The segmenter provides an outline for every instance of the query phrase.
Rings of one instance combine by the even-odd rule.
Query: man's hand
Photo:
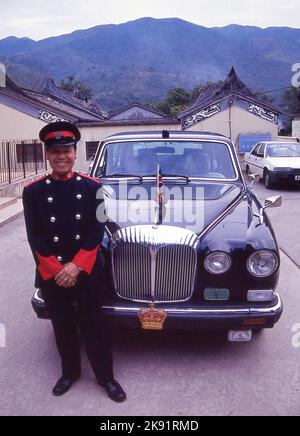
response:
[[[77,278],[80,272],[80,269],[73,263],[71,262],[64,265],[62,270],[55,276],[55,280],[58,286],[61,286],[67,288],[72,287],[76,284]]]

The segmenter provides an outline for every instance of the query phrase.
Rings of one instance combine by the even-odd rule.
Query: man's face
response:
[[[67,174],[73,168],[76,158],[77,158],[76,151],[73,146],[67,147],[61,146],[63,147],[54,147],[56,148],[50,147],[46,152],[46,157],[51,167],[56,174],[63,176]]]

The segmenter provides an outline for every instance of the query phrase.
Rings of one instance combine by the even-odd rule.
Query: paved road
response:
[[[282,253],[282,271],[279,287],[285,303],[285,311],[279,323],[274,329],[265,331],[254,338],[251,343],[233,344],[227,342],[224,336],[216,334],[194,334],[184,333],[158,334],[128,331],[116,331],[114,340],[115,370],[117,378],[124,386],[129,399],[121,405],[111,402],[96,384],[85,357],[83,363],[83,376],[64,397],[52,397],[51,390],[59,374],[59,367],[51,327],[48,321],[37,320],[31,309],[30,302],[32,292],[33,262],[26,243],[23,219],[19,219],[0,228],[1,251],[0,256],[0,323],[6,326],[6,348],[0,348],[0,383],[1,387],[0,406],[0,415],[91,415],[100,416],[149,415],[153,416],[239,415],[300,415],[300,348],[292,347],[292,326],[300,321],[300,271],[296,264],[300,264],[297,243],[300,239],[296,215],[300,212],[300,193],[283,190],[284,208],[272,210],[273,222],[281,244],[293,260]],[[264,186],[258,185],[254,189],[262,199],[275,193],[264,193]]]

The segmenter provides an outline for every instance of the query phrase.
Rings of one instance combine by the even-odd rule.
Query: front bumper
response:
[[[283,310],[283,306],[282,301],[279,295],[275,294],[274,300],[269,303],[260,304],[256,303],[231,306],[197,306],[189,307],[187,302],[180,307],[173,305],[155,305],[155,309],[163,309],[167,315],[164,324],[164,329],[181,329],[210,331],[229,330],[272,328],[279,319]],[[107,317],[116,321],[118,325],[141,328],[138,314],[141,309],[148,308],[146,304],[133,303],[121,301],[119,305],[106,303],[102,305],[102,310]],[[49,318],[45,304],[37,290],[32,299],[32,305],[38,317],[46,319]]]
[[[294,170],[294,171],[286,173],[287,172],[281,172],[273,171],[269,172],[270,179],[272,183],[283,183],[300,184],[300,180],[295,180],[296,176],[300,176],[300,170]]]

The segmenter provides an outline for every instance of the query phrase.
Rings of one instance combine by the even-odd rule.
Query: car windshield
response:
[[[267,156],[270,157],[300,157],[300,144],[298,143],[279,143],[275,144],[269,144],[267,147]]]
[[[112,176],[118,177],[125,176],[154,176],[156,173],[157,164],[160,164],[162,175],[169,176],[183,176],[199,178],[218,179],[235,179],[237,176],[229,148],[225,143],[217,142],[193,141],[127,141],[123,142],[108,143],[106,147],[104,163],[104,172],[103,176],[107,177]]]

